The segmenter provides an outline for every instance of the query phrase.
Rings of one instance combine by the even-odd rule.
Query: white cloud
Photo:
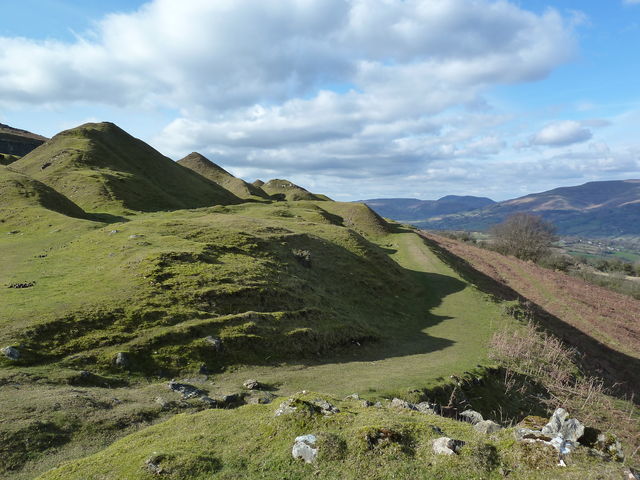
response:
[[[134,13],[107,16],[90,32],[72,43],[0,37],[0,107],[50,104],[62,108],[71,105],[106,105],[129,109],[173,109],[180,112],[157,137],[154,145],[176,158],[197,149],[220,160],[233,171],[249,177],[272,174],[306,180],[310,186],[326,181],[322,191],[357,178],[362,185],[382,185],[380,178],[399,179],[426,175],[433,181],[470,174],[472,160],[480,162],[499,155],[507,148],[498,130],[505,118],[493,111],[481,95],[495,85],[537,81],[571,58],[576,49],[573,18],[564,18],[553,8],[536,15],[506,0],[186,0],[153,0]],[[543,144],[566,145],[571,132],[542,133]],[[582,126],[577,133],[589,132]]]
[[[632,5],[636,4],[640,4],[640,0],[623,0],[623,3],[626,4]]]
[[[550,124],[543,128],[531,138],[530,142],[532,145],[553,146],[565,146],[577,143],[581,143],[590,140],[593,136],[590,130],[584,127],[581,123],[574,121],[563,121]]]

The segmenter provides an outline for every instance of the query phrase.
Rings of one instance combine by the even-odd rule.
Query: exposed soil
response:
[[[544,326],[580,352],[583,364],[590,374],[598,375],[622,392],[635,395],[637,404],[640,399],[640,301],[585,282],[579,279],[488,250],[430,233],[420,233],[441,257],[482,290],[502,299],[513,300],[517,299],[531,307],[537,319]]]

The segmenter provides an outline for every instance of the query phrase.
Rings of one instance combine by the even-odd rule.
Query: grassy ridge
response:
[[[131,136],[111,123],[84,125],[61,133],[11,165],[12,169],[25,174],[50,186],[73,201],[86,211],[91,212],[127,213],[133,211],[152,211],[202,207],[217,204],[239,203],[239,199],[230,192],[190,170],[178,165],[143,142]]]

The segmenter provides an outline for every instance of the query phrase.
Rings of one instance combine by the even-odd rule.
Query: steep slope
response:
[[[238,203],[239,199],[217,184],[174,162],[143,142],[131,136],[112,123],[91,123],[63,132],[12,164],[12,168],[28,175],[56,189],[88,212],[101,212],[124,213],[131,211],[150,211],[195,208],[219,204]]]
[[[194,152],[179,160],[177,163],[220,185],[241,199],[268,199],[269,195],[258,186],[248,183],[241,179],[237,178],[199,153]]]
[[[450,229],[483,230],[492,225],[500,222],[513,213],[526,212],[537,214],[556,225],[560,234],[590,236],[619,236],[640,234],[640,180],[590,182],[579,186],[559,188],[497,203],[483,209],[414,222],[418,226],[431,229]]]
[[[87,218],[85,212],[66,197],[44,184],[25,175],[10,170],[6,167],[0,167],[0,222],[5,225],[14,226],[18,223],[32,223],[36,219],[46,215],[47,211],[77,218]]]
[[[24,130],[14,128],[0,123],[0,163],[11,160],[11,156],[18,157],[25,155],[45,142],[47,138],[41,136]]]
[[[369,206],[382,216],[396,220],[420,220],[437,216],[474,210],[486,207],[495,203],[494,201],[486,197],[464,196],[449,195],[436,200],[423,200],[408,198],[395,198],[363,200],[362,202]]]
[[[325,196],[316,195],[297,185],[287,180],[277,179],[273,179],[262,185],[262,189],[275,199],[291,201],[306,200],[325,201],[329,198]]]

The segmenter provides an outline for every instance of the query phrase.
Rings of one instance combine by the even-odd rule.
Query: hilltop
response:
[[[27,131],[11,127],[0,123],[0,165],[7,165],[14,162],[20,157],[25,155],[46,141],[47,138]]]
[[[295,201],[302,200],[309,200],[322,201],[329,200],[327,196],[314,194],[303,188],[287,180],[279,179],[273,179],[261,185],[261,188],[272,197],[279,200]]]
[[[231,192],[239,198],[247,200],[252,199],[260,200],[261,199],[269,199],[269,195],[258,186],[248,183],[241,179],[237,178],[202,155],[196,152],[192,153],[181,159],[177,163],[196,172],[206,178],[216,183]]]
[[[120,214],[135,211],[152,211],[202,207],[217,204],[229,204],[241,202],[237,197],[217,184],[176,163],[161,154],[145,143],[133,137],[112,123],[90,123],[60,133],[33,151],[10,165],[12,169],[27,175],[48,185],[67,197],[88,212],[104,212]]]

